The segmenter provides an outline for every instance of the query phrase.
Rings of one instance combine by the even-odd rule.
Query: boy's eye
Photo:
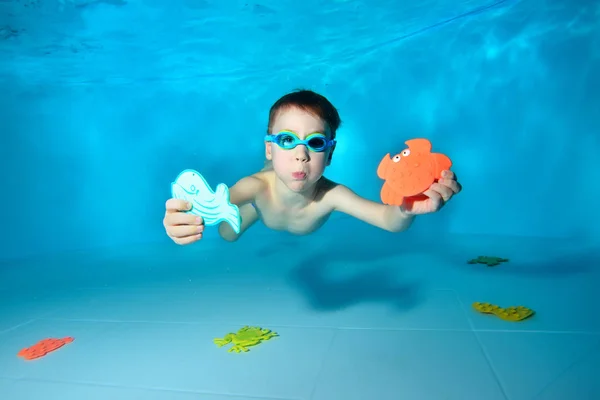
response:
[[[281,135],[280,139],[279,137],[279,142],[283,145],[290,145],[294,143],[294,138],[290,135]]]
[[[320,137],[315,137],[317,138],[311,138],[309,141],[309,145],[313,147],[314,148],[321,148],[325,145],[325,141],[324,139]]]

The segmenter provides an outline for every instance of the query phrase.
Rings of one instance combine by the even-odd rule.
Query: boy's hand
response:
[[[461,185],[457,181],[455,176],[452,171],[447,170],[442,172],[442,179],[432,184],[429,189],[419,196],[410,197],[405,199],[402,207],[405,212],[410,215],[418,215],[436,212],[440,210],[454,195],[459,193],[462,189]]]
[[[191,204],[183,200],[171,198],[166,203],[166,209],[163,224],[166,230],[167,235],[176,243],[182,245],[193,243],[201,239],[204,228],[204,222],[202,218],[185,212],[191,209]]]

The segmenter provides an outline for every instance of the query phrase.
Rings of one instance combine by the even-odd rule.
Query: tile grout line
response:
[[[75,381],[50,379],[31,378],[21,377],[23,378],[11,379],[14,382],[27,382],[25,381],[44,383],[55,383],[85,386],[110,388],[119,389],[123,389],[144,390],[154,392],[183,393],[187,393],[207,395],[215,395],[229,397],[233,399],[240,398],[246,399],[248,395],[242,394],[228,393],[208,391],[202,391],[168,388],[152,387],[132,385],[123,385],[85,381],[73,380]],[[251,399],[264,400],[300,400],[300,399],[276,397],[272,397],[261,395],[258,397],[252,395]]]
[[[323,357],[319,366],[315,381],[309,395],[309,400],[312,400],[315,394],[321,375],[323,371],[326,358],[331,351],[335,340],[339,333],[339,329],[335,329],[331,339],[324,353]]]
[[[569,365],[562,371],[552,380],[548,383],[541,389],[539,391],[533,398],[533,400],[537,399],[553,384],[576,365],[590,358],[595,355],[597,351],[600,351],[600,339],[592,348],[590,352],[584,354]]]
[[[2,330],[0,330],[0,335],[10,332],[23,326],[24,326],[28,325],[37,320],[36,318],[32,318],[34,319],[30,319],[25,322],[12,326],[9,328]]]
[[[306,329],[325,329],[348,330],[364,330],[387,331],[429,331],[452,332],[496,332],[520,334],[525,333],[560,334],[587,335],[595,336],[600,335],[600,331],[578,331],[534,330],[517,329],[513,330],[509,329],[479,329],[475,328],[469,323],[470,329],[450,328],[440,328],[382,327],[363,327],[341,326],[317,325],[301,325],[275,324],[265,323],[264,325],[283,328]],[[141,324],[190,325],[240,324],[238,322],[225,320],[216,320],[207,322],[203,321],[192,321],[136,320],[102,319],[68,318],[52,317],[39,316],[26,323],[28,323],[35,320],[52,321],[86,322],[93,323],[118,323]],[[461,310],[465,313],[464,306],[461,301]],[[25,324],[25,323],[8,329],[11,330]],[[466,316],[468,323],[471,320]],[[7,331],[0,331],[0,334]],[[261,325],[261,323],[256,323],[256,325]]]
[[[457,292],[453,292],[456,298],[469,325],[477,343],[488,365],[492,372],[500,390],[503,396],[507,400],[509,400],[509,397],[505,389],[501,379],[492,362],[489,356],[474,327],[472,322],[467,313],[465,304],[460,297]]]

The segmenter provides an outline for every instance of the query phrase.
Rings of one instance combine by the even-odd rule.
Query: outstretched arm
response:
[[[224,240],[232,242],[236,240],[249,228],[258,220],[258,215],[251,203],[254,201],[258,193],[263,190],[265,185],[263,181],[253,176],[248,176],[240,180],[230,188],[229,192],[230,198],[230,202],[238,206],[240,211],[241,221],[240,234],[236,233],[227,222],[220,222],[218,231],[220,235]]]
[[[350,215],[370,224],[392,232],[400,232],[410,227],[415,216],[439,211],[453,196],[462,190],[462,186],[457,182],[456,177],[452,171],[443,171],[441,179],[434,183],[420,196],[405,199],[402,207],[385,205],[362,198],[343,185],[333,185],[329,192],[332,208]]]
[[[414,220],[414,216],[409,215],[402,211],[400,207],[381,204],[364,198],[355,193],[346,186],[338,184],[333,187],[327,194],[328,200],[334,210],[342,212],[372,225],[391,232],[400,232],[408,229]]]

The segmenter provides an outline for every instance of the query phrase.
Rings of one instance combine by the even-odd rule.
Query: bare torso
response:
[[[267,183],[264,190],[257,195],[253,205],[258,217],[263,223],[267,227],[274,230],[287,231],[294,234],[302,235],[312,233],[321,227],[329,218],[333,210],[327,199],[328,192],[335,187],[334,183],[323,177],[320,179],[314,198],[310,199],[307,204],[295,207],[284,204],[273,196],[274,191],[273,187],[273,183],[276,178],[272,170],[258,173],[255,176]]]

